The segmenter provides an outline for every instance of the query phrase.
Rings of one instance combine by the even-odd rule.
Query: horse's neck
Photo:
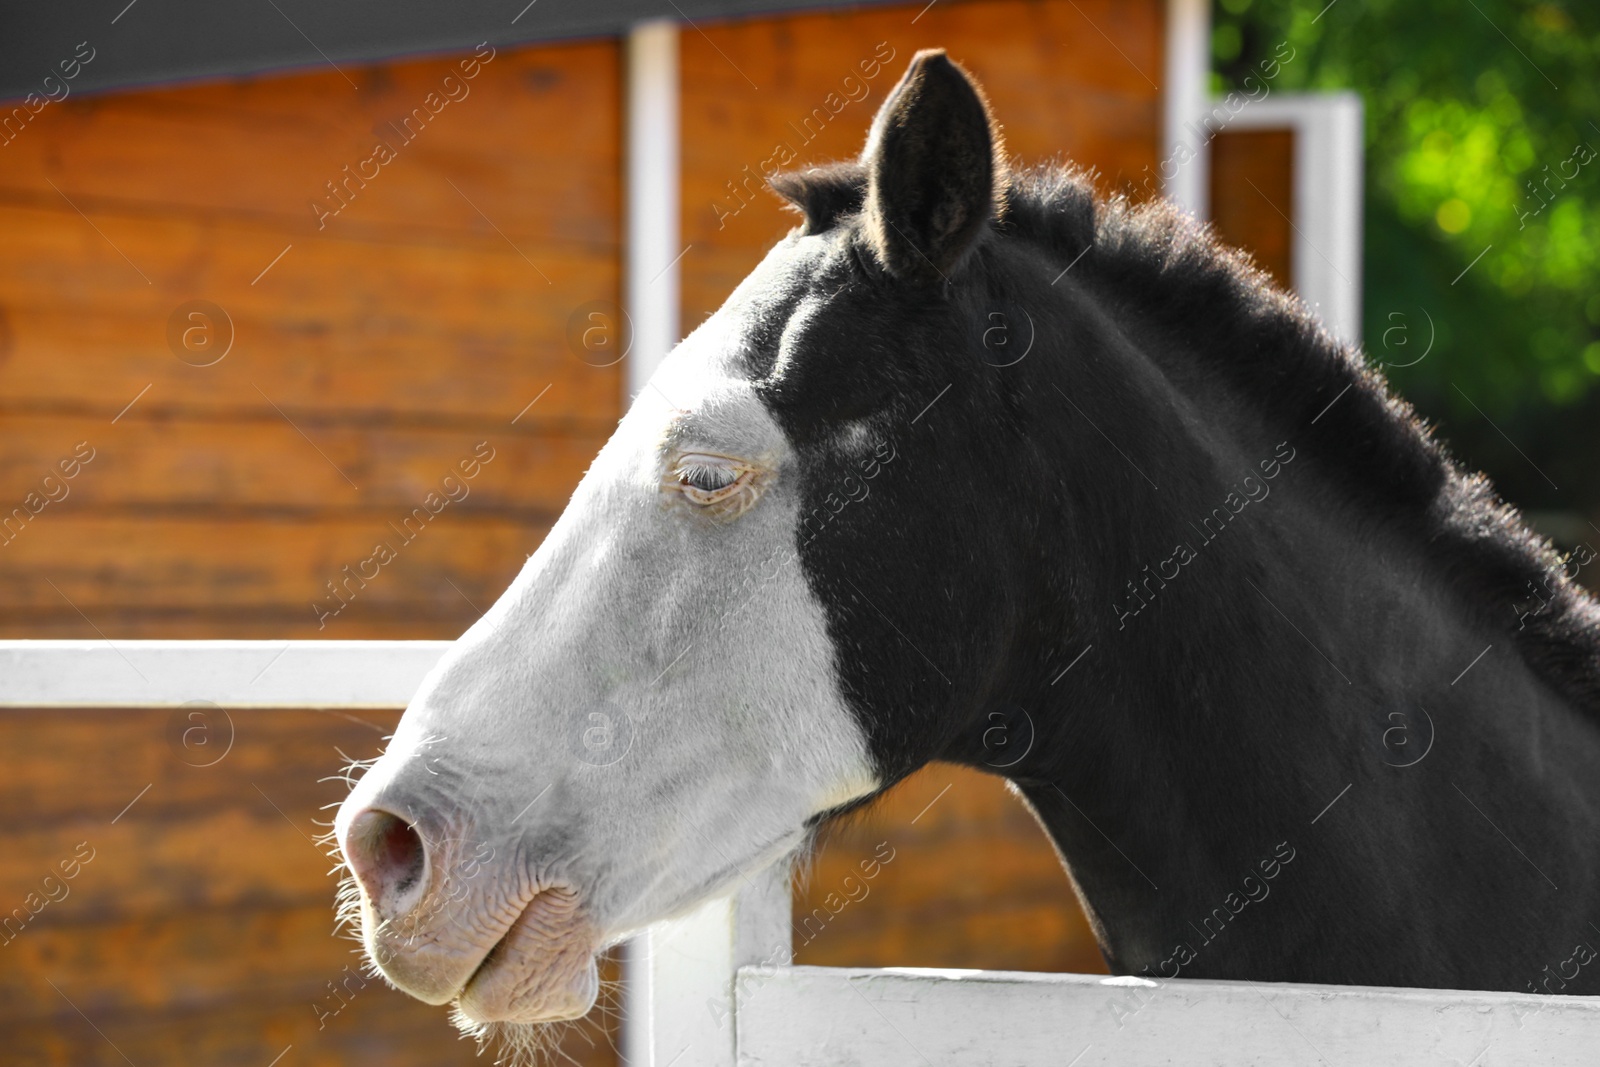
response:
[[[1516,625],[1516,604],[1501,605],[1509,624],[1486,623],[1482,605],[1469,605],[1427,559],[1427,550],[1327,482],[1323,460],[1288,439],[1289,460],[1271,446],[1204,429],[1132,441],[1127,458],[1157,483],[1138,515],[1105,515],[1099,543],[1115,543],[1117,522],[1140,527],[1108,604],[1087,606],[1095,647],[1051,689],[1061,731],[1022,788],[1066,859],[1119,969],[1157,973],[1181,940],[1197,952],[1185,975],[1304,976],[1281,968],[1300,949],[1311,951],[1348,920],[1377,929],[1448,891],[1460,874],[1457,837],[1439,829],[1488,822],[1487,803],[1501,832],[1542,842],[1552,834],[1551,811],[1579,838],[1590,836],[1596,803],[1586,784],[1600,758],[1600,734],[1529,670],[1505,634]],[[1323,979],[1447,984],[1440,974],[1468,982],[1472,964],[1443,963],[1433,943],[1370,973],[1328,946]],[[1255,940],[1236,935],[1226,946],[1201,921],[1217,909],[1264,912]],[[1596,879],[1586,846],[1547,853],[1577,883]],[[1246,878],[1280,896],[1276,905],[1250,903]],[[1511,787],[1520,796],[1515,809],[1493,800]],[[1175,413],[1145,413],[1171,427]],[[1277,460],[1270,480],[1259,461]],[[1241,484],[1252,469],[1259,489]],[[1508,850],[1494,862],[1521,862]]]

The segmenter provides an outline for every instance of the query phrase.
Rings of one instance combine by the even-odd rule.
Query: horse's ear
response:
[[[874,120],[861,160],[869,175],[864,221],[883,266],[896,276],[945,280],[1001,209],[1004,185],[1000,135],[979,89],[942,50],[920,50]]]

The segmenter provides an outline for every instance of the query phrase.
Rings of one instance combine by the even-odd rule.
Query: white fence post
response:
[[[782,861],[753,878],[734,896],[714,900],[688,916],[653,926],[630,944],[627,961],[630,1010],[624,1026],[625,1058],[630,1067],[735,1067],[737,1060],[737,971],[743,965],[786,966],[792,961],[789,865]]]
[[[1274,95],[1245,103],[1222,124],[1213,126],[1213,133],[1283,128],[1294,133],[1291,273],[1294,288],[1336,337],[1352,344],[1361,343],[1362,310],[1364,167],[1364,111],[1360,94],[1346,91]],[[1283,210],[1280,206],[1258,202],[1261,211]]]
[[[1180,207],[1201,220],[1209,217],[1209,139],[1203,127],[1210,94],[1211,0],[1168,0],[1166,7],[1165,57],[1162,102],[1161,160],[1157,168],[1165,195]]]
[[[624,249],[626,311],[632,323],[632,348],[625,368],[623,405],[625,409],[679,339],[679,278],[680,240],[679,45],[679,26],[668,18],[637,23],[628,33],[623,44],[626,89],[624,154],[626,207]]]

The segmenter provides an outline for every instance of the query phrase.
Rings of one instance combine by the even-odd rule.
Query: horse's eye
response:
[[[754,504],[771,474],[763,474],[761,468],[746,461],[709,453],[683,453],[672,467],[668,484],[686,501],[721,522],[736,518]]]
[[[731,486],[738,480],[739,471],[727,467],[685,463],[680,465],[676,473],[681,484],[705,493],[713,493]]]

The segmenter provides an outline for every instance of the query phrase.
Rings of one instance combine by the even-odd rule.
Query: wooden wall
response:
[[[814,865],[797,877],[794,912],[796,962],[824,966],[916,966],[1105,973],[1105,962],[1054,851],[1033,818],[999,778],[948,764],[932,764],[889,792],[870,812],[830,831]],[[874,859],[879,860],[875,877],[865,877]]]
[[[541,537],[620,413],[620,367],[593,367],[567,346],[567,319],[584,303],[619,298],[619,54],[615,43],[586,43],[438,60],[79,98],[51,105],[0,152],[0,517],[13,520],[0,542],[0,634],[16,636],[217,637],[451,637],[497,595]],[[496,457],[409,545],[392,530],[483,440]],[[340,605],[325,588],[385,539],[399,556],[323,626],[312,604]],[[95,457],[33,515],[14,515],[80,441]],[[216,315],[210,348],[185,349],[206,340],[206,322],[179,315],[176,346],[169,341],[169,318],[190,300],[210,301],[232,321],[232,349],[207,367],[228,329]],[[395,158],[368,164],[381,138]],[[339,213],[326,183],[349,190]]]
[[[375,756],[399,714],[263,710],[204,711],[195,721],[183,710],[6,711],[0,731],[5,756],[0,781],[0,960],[0,1063],[110,1067],[171,1063],[265,1067],[289,1047],[278,1067],[401,1067],[474,1062],[474,1045],[459,1038],[443,1010],[423,1005],[372,979],[361,980],[355,942],[333,936],[331,863],[315,842],[346,789],[336,777],[344,758]],[[610,1037],[596,1024],[568,1034],[564,1049],[585,1067],[612,1064]]]
[[[1138,192],[1158,161],[1165,5],[1151,0],[992,0],[966,3],[943,0],[857,12],[803,15],[706,26],[682,35],[682,232],[688,250],[681,259],[684,331],[706,318],[795,220],[762,185],[765,171],[853,157],[859,152],[871,119],[917,49],[943,46],[983,84],[1012,155],[1027,164],[1062,159],[1099,169],[1104,188]],[[797,930],[798,960],[813,964],[909,965],[1103,971],[1105,965],[1048,840],[999,779],[949,766],[933,766],[901,785],[870,813],[837,832],[795,901],[797,924],[838,893],[882,843],[897,856],[828,923]]]
[[[460,57],[79,98],[52,105],[0,151],[0,477],[0,634],[7,636],[454,638],[493,601],[533,550],[620,414],[621,368],[569,347],[566,324],[576,309],[620,296],[620,71],[613,41],[500,52],[463,71]],[[369,981],[320,1028],[317,1006],[339,1005],[326,984],[348,978],[352,943],[333,938],[331,862],[309,841],[342,793],[339,752],[371,756],[398,716],[235,710],[236,744],[216,767],[192,767],[164,712],[0,712],[0,920],[27,901],[82,841],[95,858],[0,950],[0,1062],[61,1065],[195,1063],[265,1067],[291,1044],[279,1067],[476,1063],[445,1014]],[[210,301],[233,323],[227,355],[170,341],[169,318],[189,300]],[[370,557],[379,540],[394,544],[397,556],[320,627],[313,602],[337,606],[324,585]],[[592,1026],[569,1036],[566,1051],[584,1065],[612,1063],[611,1036]],[[336,202],[325,185],[372,157],[380,137],[394,154]],[[420,505],[429,517],[410,544],[394,529]]]
[[[763,171],[857,157],[874,114],[918,48],[943,47],[981,82],[1004,132],[1008,153],[1028,164],[1061,158],[1100,170],[1106,190],[1141,184],[1158,162],[1163,64],[1164,5],[1154,0],[942,0],[938,2],[732,23],[682,35],[682,233],[689,250],[681,260],[684,332],[701,322],[795,221],[762,186]],[[783,168],[766,166],[793,153],[793,161]]]

